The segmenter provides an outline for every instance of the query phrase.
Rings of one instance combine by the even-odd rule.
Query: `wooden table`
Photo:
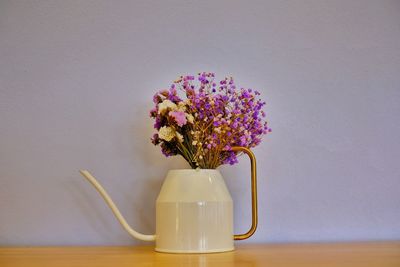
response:
[[[152,247],[16,247],[12,248],[0,247],[0,267],[7,267],[21,266],[25,267],[38,266],[66,266],[70,267],[77,266],[111,266],[115,267],[132,266],[171,266],[175,267],[192,266],[216,266],[220,267],[231,266],[244,266],[248,267],[263,266],[267,267],[316,266],[330,267],[334,266],[371,267],[369,266],[384,267],[392,266],[400,267],[400,242],[393,242],[343,243],[319,244],[238,244],[234,252],[208,254],[167,254],[154,252]]]

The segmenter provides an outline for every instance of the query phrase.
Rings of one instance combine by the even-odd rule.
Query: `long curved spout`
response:
[[[140,240],[147,241],[154,241],[156,237],[155,235],[147,235],[139,233],[131,228],[126,221],[115,204],[107,193],[97,180],[86,170],[80,170],[79,172],[92,184],[101,195],[105,201],[111,209],[115,216],[126,231],[132,236]]]

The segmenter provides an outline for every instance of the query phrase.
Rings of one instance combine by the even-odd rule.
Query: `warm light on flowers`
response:
[[[176,135],[174,129],[170,127],[164,126],[160,128],[158,134],[159,138],[165,141],[171,141],[175,136]]]
[[[236,152],[231,151],[231,146],[242,146],[250,148],[254,147],[261,142],[261,137],[271,131],[264,119],[265,114],[262,109],[265,103],[256,98],[261,94],[251,89],[237,88],[232,77],[226,78],[218,82],[214,82],[215,73],[199,73],[196,82],[194,76],[182,76],[175,80],[168,90],[162,90],[153,96],[155,107],[150,112],[150,116],[155,119],[154,127],[157,131],[152,138],[153,145],[160,145],[164,155],[169,156],[180,154],[186,159],[192,168],[198,168],[213,169],[222,164],[235,164],[237,160]]]
[[[167,99],[162,102],[158,104],[158,113],[161,114],[162,114],[169,109],[173,110],[177,109],[177,105],[171,101]]]

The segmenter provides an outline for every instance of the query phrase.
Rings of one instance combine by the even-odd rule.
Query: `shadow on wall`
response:
[[[65,189],[70,195],[76,209],[79,210],[82,215],[83,219],[90,227],[91,231],[95,232],[97,236],[101,236],[106,240],[111,240],[115,237],[115,233],[109,230],[113,228],[113,223],[109,223],[112,222],[102,215],[101,210],[98,206],[100,205],[104,205],[104,203],[99,201],[93,201],[93,195],[88,192],[93,190],[90,185],[86,186],[81,185],[87,182],[82,179],[80,180],[72,180],[64,185]],[[90,243],[85,245],[91,245]]]

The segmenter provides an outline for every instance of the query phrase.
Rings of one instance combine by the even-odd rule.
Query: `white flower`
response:
[[[194,120],[194,119],[193,115],[186,113],[186,118],[189,123],[193,124]]]
[[[199,142],[195,140],[196,141],[192,141],[192,145],[195,145]]]
[[[178,111],[180,111],[185,112],[186,110],[186,104],[182,101],[178,103],[178,108],[177,106]]]
[[[170,141],[175,137],[175,133],[173,129],[170,127],[164,126],[160,128],[158,134],[160,139],[162,139],[166,141]]]
[[[158,114],[161,114],[169,108],[172,110],[175,110],[177,107],[177,105],[171,101],[167,99],[162,102],[158,104]]]
[[[178,141],[182,143],[184,140],[184,139],[183,135],[178,132],[176,132],[176,136],[178,139]]]

